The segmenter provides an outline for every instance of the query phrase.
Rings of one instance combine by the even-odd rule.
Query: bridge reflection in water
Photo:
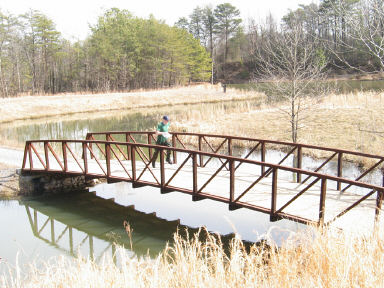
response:
[[[167,221],[156,217],[155,213],[148,214],[134,210],[133,206],[122,206],[112,201],[97,197],[92,193],[82,193],[78,194],[58,195],[47,197],[41,197],[30,200],[21,200],[26,210],[33,235],[43,241],[69,255],[76,256],[79,252],[84,256],[89,255],[90,259],[98,261],[104,255],[108,255],[114,258],[117,246],[121,246],[127,249],[133,248],[132,254],[139,256],[148,255],[153,257],[163,250],[167,241],[171,241],[179,225],[179,221]],[[130,238],[124,228],[124,221],[128,222],[134,227]]]

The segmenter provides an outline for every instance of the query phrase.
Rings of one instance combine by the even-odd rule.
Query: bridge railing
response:
[[[236,136],[180,132],[172,132],[172,146],[176,148],[190,149],[224,155],[232,156],[236,155],[244,159],[251,159],[252,156],[261,162],[270,163],[317,172],[337,177],[351,179],[361,182],[366,182],[367,176],[376,170],[381,171],[382,183],[384,187],[384,156],[368,154],[355,151],[310,145],[297,143]],[[156,142],[156,137],[155,132],[127,131],[110,131],[104,132],[87,133],[86,140],[100,140],[152,144]],[[359,165],[360,169],[352,176],[345,175],[345,164],[352,160]],[[213,157],[209,156],[199,155],[198,161],[199,167],[206,167]],[[298,172],[293,175],[297,183],[305,183],[310,180],[309,176],[304,177],[302,173]],[[344,185],[339,181],[335,183],[337,190],[344,192],[352,186]],[[234,153],[237,148],[247,148],[242,156]],[[272,158],[267,152],[272,149],[277,149],[281,153],[275,153]],[[266,167],[265,165],[260,165],[260,175],[264,174]],[[174,162],[177,162],[177,153],[173,150],[173,156]],[[148,148],[149,157],[153,156],[153,148]],[[312,157],[320,157],[322,158],[314,162]],[[127,161],[131,155],[128,150],[126,156]],[[304,161],[307,154],[311,160],[309,161]],[[228,165],[224,169],[229,170]]]
[[[131,182],[134,187],[151,186],[160,188],[163,193],[178,191],[192,195],[192,200],[211,199],[229,204],[229,209],[246,208],[269,214],[272,221],[284,218],[304,223],[330,224],[363,202],[373,204],[374,218],[378,220],[381,209],[384,192],[384,187],[311,171],[249,159],[220,154],[174,147],[168,149],[182,157],[182,163],[166,167],[164,153],[166,148],[156,145],[128,142],[89,140],[40,140],[26,142],[22,167],[23,173],[52,173],[68,175],[83,175],[89,178],[105,178],[110,182],[118,182],[122,181]],[[325,217],[326,201],[333,201],[334,195],[328,197],[327,192],[331,191],[329,184],[333,182],[340,183],[345,186],[359,188],[359,194],[350,195],[342,210],[330,213]],[[300,183],[293,187],[279,179],[278,175],[283,172],[296,173],[313,179],[310,183]],[[303,204],[298,205],[297,199],[309,194],[316,203],[318,216],[302,215]],[[153,169],[151,163],[153,159],[149,154],[150,149],[160,149],[159,169]],[[201,158],[207,159],[211,158],[220,163],[215,169],[204,167],[199,163]],[[251,175],[255,171],[259,171],[260,167],[264,167],[264,171],[261,175],[257,174]],[[127,154],[129,150],[129,160]]]

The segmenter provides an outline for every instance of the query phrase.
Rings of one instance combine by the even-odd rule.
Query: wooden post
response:
[[[87,143],[82,143],[83,153],[84,169],[84,173],[85,175],[88,174],[88,169],[87,154]]]
[[[202,152],[202,136],[199,135],[198,138],[198,151],[201,152]],[[203,167],[204,163],[203,162],[203,155],[199,154],[199,166],[202,167]]]
[[[232,156],[232,139],[230,138],[228,138],[227,142],[228,140],[228,155],[231,156]]]
[[[87,132],[86,140],[91,140],[92,138],[92,134],[88,133]],[[89,147],[90,151],[92,151],[93,153],[93,149],[92,145],[93,147],[92,143],[89,143]],[[91,159],[93,159],[93,156],[91,152]]]
[[[193,194],[196,194],[198,190],[197,183],[197,154],[195,153],[192,154],[192,159],[193,179]]]
[[[128,159],[126,160],[131,160],[131,146],[127,145],[127,155]],[[126,133],[126,142],[130,143],[128,142],[130,142],[130,138],[128,133]]]
[[[165,165],[163,149],[161,147],[160,150],[160,180],[161,192],[165,192]]]
[[[324,224],[325,206],[326,194],[327,184],[327,180],[326,178],[322,178],[321,181],[321,191],[320,195],[319,214],[319,226],[323,226]]]
[[[153,154],[153,150],[150,146],[148,149],[149,155],[149,160],[152,161]],[[147,144],[151,145],[152,144],[152,140],[151,135],[149,132],[147,135]]]
[[[46,165],[46,169],[44,170],[48,171],[50,166],[49,163],[48,147],[48,142],[46,141],[44,141],[44,149],[45,157]]]
[[[136,159],[135,161],[136,148],[135,146],[131,146],[130,148],[131,154],[131,158],[132,174],[132,183],[134,184],[136,181]]]
[[[107,174],[107,178],[111,176],[111,169],[110,165],[111,155],[111,148],[109,143],[106,143],[105,146],[106,154],[106,158]]]
[[[30,166],[30,170],[34,169],[33,168],[33,162],[32,153],[32,149],[31,145],[33,144],[29,143],[28,146],[29,162]]]
[[[106,135],[106,141],[112,141],[111,138],[110,134],[108,132]],[[105,145],[105,157],[107,158],[107,154],[106,156],[107,153],[106,149],[107,147],[107,145]]]
[[[261,162],[265,162],[266,151],[265,142],[263,142],[265,141],[261,142]],[[265,170],[265,166],[263,165],[261,165],[261,175],[264,174]]]
[[[376,207],[375,210],[375,224],[377,225],[379,222],[380,211],[381,211],[383,199],[384,198],[383,195],[384,193],[381,191],[377,191]]]
[[[197,201],[202,200],[202,198],[198,196],[198,181],[197,177],[198,177],[197,167],[198,167],[197,155],[198,154],[194,153],[192,155],[192,170],[193,184],[193,188],[192,201]]]
[[[277,168],[273,168],[272,173],[272,189],[271,202],[270,221],[273,222],[278,220],[278,219],[275,214],[276,212],[277,194],[277,182],[278,170]]]
[[[28,143],[28,148],[29,164],[29,169],[31,170],[33,169],[33,165],[32,152],[32,143]]]
[[[297,168],[300,169],[302,168],[302,146],[298,146],[297,155]],[[300,183],[301,181],[301,173],[297,173],[296,178],[297,176],[297,183]]]
[[[28,147],[27,143],[26,143],[24,151],[23,160],[22,169],[25,169],[27,156]]]
[[[234,160],[229,160],[229,163],[230,181],[229,185],[230,183],[230,204],[231,202],[231,205],[235,198],[234,199],[235,189],[235,169]]]
[[[338,177],[342,177],[343,162],[342,161],[343,153],[339,152],[341,153],[338,153],[338,158],[337,175]],[[337,181],[337,190],[341,191],[341,182],[339,181]]]
[[[176,148],[176,136],[177,136],[176,134],[172,134],[172,147]],[[173,163],[176,164],[177,164],[177,153],[174,149],[173,154]]]
[[[64,167],[64,172],[67,172],[68,170],[68,161],[67,157],[66,142],[62,142],[62,151],[63,155]]]

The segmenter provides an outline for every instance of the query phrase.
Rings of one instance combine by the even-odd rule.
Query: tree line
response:
[[[182,17],[175,25],[189,31],[209,51],[215,66],[213,70],[215,79],[223,81],[235,81],[248,80],[265,76],[257,69],[262,64],[257,54],[256,46],[268,45],[269,40],[279,37],[284,38],[286,33],[299,29],[306,44],[312,44],[317,52],[327,63],[324,68],[327,73],[334,73],[375,72],[384,70],[384,2],[380,0],[322,0],[317,4],[301,5],[295,10],[291,10],[280,19],[276,19],[271,15],[267,15],[263,23],[249,18],[246,24],[242,20],[238,9],[229,3],[221,4],[214,8],[210,6],[196,7],[188,17]],[[275,47],[276,52],[280,47]]]
[[[63,38],[52,19],[38,11],[31,10],[24,14],[16,16],[0,12],[0,96],[5,97],[14,95],[88,91],[93,92],[124,91],[142,88],[158,88],[185,84],[197,81],[227,82],[244,81],[274,77],[272,71],[287,75],[282,69],[280,53],[287,47],[295,49],[289,38],[300,35],[300,47],[310,48],[312,60],[326,73],[349,73],[357,71],[371,72],[384,70],[384,5],[382,0],[321,0],[319,4],[301,5],[295,10],[290,11],[281,19],[274,19],[270,14],[262,24],[252,19],[242,20],[238,9],[227,2],[216,6],[196,7],[189,16],[182,17],[172,26],[151,16],[147,19],[135,17],[128,11],[115,8],[107,10],[91,28],[90,37],[74,43]],[[302,66],[313,68],[313,63]],[[307,63],[298,59],[294,59],[299,63]],[[276,40],[285,39],[286,43]],[[265,73],[267,65],[269,73]]]
[[[56,29],[53,21],[38,11],[32,10],[23,15],[16,16],[0,14],[0,94],[4,97],[23,94],[33,94],[87,91],[95,92],[114,91],[128,91],[134,89],[168,87],[174,85],[181,85],[194,81],[206,81],[210,79],[211,71],[211,61],[209,54],[191,34],[182,29],[170,26],[152,16],[147,19],[134,17],[129,11],[114,8],[107,11],[98,18],[97,24],[91,27],[91,34],[86,40],[73,43],[63,38]]]

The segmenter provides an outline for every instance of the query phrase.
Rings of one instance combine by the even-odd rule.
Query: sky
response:
[[[46,0],[0,0],[0,11],[10,13],[16,15],[25,13],[30,9],[38,10],[53,20],[56,24],[57,30],[61,32],[66,39],[75,40],[82,40],[86,38],[89,33],[89,25],[93,25],[96,23],[98,16],[102,15],[105,10],[114,7],[121,9],[127,9],[136,16],[146,18],[152,13],[155,18],[165,20],[167,24],[172,25],[181,17],[189,15],[196,6],[212,5],[213,7],[224,2],[229,2],[240,10],[243,19],[255,18],[259,22],[270,13],[279,19],[290,9],[297,9],[299,4],[308,4],[318,1],[314,0],[222,0],[220,1],[214,0],[150,0]]]

